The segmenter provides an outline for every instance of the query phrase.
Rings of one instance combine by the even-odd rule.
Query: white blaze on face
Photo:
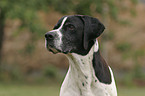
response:
[[[63,44],[62,40],[63,34],[62,36],[61,30],[67,18],[68,17],[65,17],[62,22],[60,27],[57,29],[50,31],[51,32],[57,32],[55,33],[59,36],[54,40],[54,46],[60,50],[62,51],[61,45]]]

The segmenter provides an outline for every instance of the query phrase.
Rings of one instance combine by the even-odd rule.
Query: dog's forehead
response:
[[[79,17],[75,16],[71,15],[73,16],[65,16],[60,19],[57,23],[57,25],[61,25],[64,19],[67,17],[67,18],[64,24],[68,23],[72,23],[77,24],[82,23],[82,21]]]
[[[61,25],[64,26],[65,24],[70,23],[77,26],[83,25],[83,21],[77,16],[73,15],[69,16],[65,16],[60,19],[59,20],[56,25],[55,25],[53,29],[58,29]],[[63,25],[61,24],[63,23]],[[65,21],[64,20],[65,18]],[[63,22],[63,21],[64,21],[64,22]]]
[[[68,16],[66,22],[67,23],[68,22],[76,24],[78,24],[82,23],[82,21],[79,17],[75,16]]]

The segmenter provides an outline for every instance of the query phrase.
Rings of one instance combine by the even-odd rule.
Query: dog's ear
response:
[[[83,45],[85,49],[87,49],[90,41],[94,40],[101,35],[101,34],[104,30],[105,28],[103,24],[96,18],[91,17],[89,16],[81,15],[77,15],[80,19],[81,17],[82,22],[83,20],[84,26],[84,39],[83,37],[84,41],[83,39]]]

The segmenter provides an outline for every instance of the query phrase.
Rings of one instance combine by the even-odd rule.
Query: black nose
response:
[[[48,40],[50,40],[54,39],[54,35],[56,34],[49,32],[45,34],[45,38]]]

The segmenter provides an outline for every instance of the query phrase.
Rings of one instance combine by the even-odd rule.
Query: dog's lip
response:
[[[71,52],[71,49],[67,50],[62,51],[62,53],[67,54]]]
[[[54,49],[47,49],[54,54],[57,54],[59,52],[52,50]]]
[[[46,43],[46,47],[48,51],[52,52],[53,54],[62,53],[67,54],[71,52],[71,49],[67,50],[68,49],[64,50],[61,50],[57,48],[56,49],[53,45]]]
[[[54,54],[58,54],[56,53],[62,52],[58,49],[54,48],[50,46],[47,46],[47,50],[53,53]]]
[[[47,49],[54,54],[61,53],[67,54],[71,52],[71,50],[62,50],[62,51],[58,49],[50,47],[47,48]]]

